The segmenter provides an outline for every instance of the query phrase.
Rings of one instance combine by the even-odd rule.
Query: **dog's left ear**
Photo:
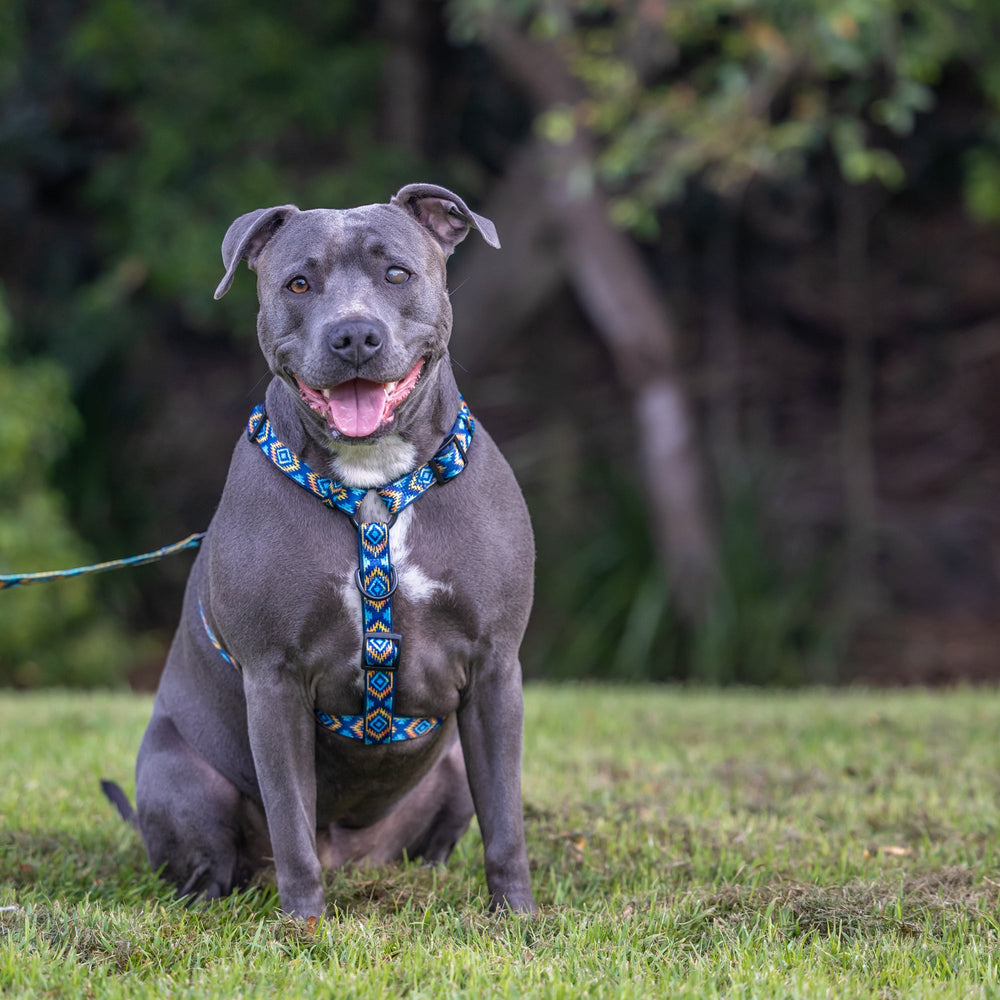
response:
[[[430,184],[414,183],[401,188],[391,200],[391,204],[398,206],[409,212],[422,225],[430,231],[448,255],[453,252],[455,246],[463,240],[471,229],[477,230],[486,242],[495,249],[501,246],[492,221],[470,210],[461,198],[445,188]]]
[[[264,209],[259,209],[239,217],[229,226],[222,245],[222,257],[226,271],[213,296],[217,301],[231,288],[236,268],[241,260],[247,260],[250,267],[254,269],[256,260],[264,246],[281,226],[288,216],[299,211],[295,205],[285,205]]]

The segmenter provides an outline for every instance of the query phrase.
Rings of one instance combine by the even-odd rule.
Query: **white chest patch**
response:
[[[389,545],[391,562],[397,574],[397,593],[408,601],[418,603],[427,603],[438,593],[452,594],[451,585],[432,578],[418,565],[412,561],[408,538],[413,516],[413,507],[406,507],[399,515],[396,522],[390,530]],[[351,569],[351,578],[340,585],[340,595],[347,614],[352,615],[360,628],[362,617],[362,601]]]
[[[412,506],[403,509],[399,515],[395,524],[390,531],[390,557],[397,574],[399,589],[408,600],[418,602],[427,602],[438,592],[449,594],[452,592],[450,585],[428,576],[421,567],[412,562],[408,542],[408,535],[414,511]]]
[[[375,488],[396,479],[411,470],[416,463],[415,447],[409,442],[405,442],[398,434],[391,434],[373,443],[363,443],[349,444],[342,441],[336,441],[332,447],[335,477],[338,481],[347,485],[360,488]]]

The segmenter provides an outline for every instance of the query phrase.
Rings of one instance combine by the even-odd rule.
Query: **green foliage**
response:
[[[340,0],[298,8],[293,16],[279,0],[263,0],[248,6],[231,2],[206,4],[191,0],[173,3],[104,0],[91,5],[67,38],[69,64],[107,99],[127,104],[135,136],[98,162],[88,185],[88,201],[101,220],[103,250],[119,266],[101,269],[109,276],[91,288],[104,318],[140,287],[155,300],[181,305],[188,320],[200,327],[247,314],[240,295],[233,306],[213,304],[209,277],[218,271],[221,236],[231,219],[255,208],[292,200],[309,206],[348,203],[367,194],[381,199],[404,163],[393,148],[375,145],[371,125],[379,74],[378,45],[358,36],[355,4]]]
[[[993,0],[826,0],[792,3],[781,0],[683,0],[667,3],[622,3],[609,0],[574,0],[566,4],[537,0],[517,5],[533,36],[550,39],[584,88],[580,103],[545,109],[540,120],[541,132],[554,141],[566,141],[582,126],[601,140],[597,170],[617,196],[613,209],[619,223],[649,232],[656,208],[681,197],[692,178],[724,194],[735,195],[756,175],[785,176],[802,170],[807,157],[830,149],[850,182],[876,181],[896,190],[908,180],[893,141],[912,132],[918,116],[936,105],[936,87],[949,69],[960,69],[977,83],[996,116],[1000,113],[1000,80],[993,46],[1000,30],[1000,9]],[[459,35],[489,37],[493,17],[516,12],[508,4],[475,0],[452,0],[453,24]],[[985,185],[975,185],[981,201]]]
[[[30,410],[3,396],[4,434],[31,434],[36,455],[48,420],[74,420],[69,392],[88,426],[87,439],[64,451],[55,471],[49,456],[26,473],[13,453],[3,455],[4,467],[30,480],[31,487],[5,515],[8,536],[0,549],[5,570],[54,568],[88,561],[69,524],[74,522],[106,557],[160,537],[149,523],[159,507],[142,476],[134,476],[116,494],[116,517],[107,518],[109,484],[122,481],[120,454],[130,432],[133,446],[155,420],[156,392],[137,392],[130,371],[148,370],[168,352],[158,346],[173,337],[207,338],[235,330],[252,339],[253,281],[240,280],[228,298],[216,303],[211,296],[222,271],[220,244],[227,227],[238,215],[270,204],[334,205],[386,199],[401,178],[414,176],[412,156],[377,138],[373,127],[380,80],[380,43],[366,27],[371,15],[347,0],[299,5],[293,12],[277,0],[207,3],[196,0],[100,0],[82,5],[14,0],[0,4],[0,96],[4,141],[0,147],[0,206],[18,212],[5,259],[20,276],[9,284],[17,351],[50,360],[24,369],[33,378]],[[93,611],[94,587],[80,582],[25,589],[4,596],[0,681],[105,680],[119,676],[126,657],[109,655],[113,637],[79,625]],[[57,664],[64,621],[76,621],[81,660]],[[35,642],[48,619],[52,655]],[[118,596],[134,610],[138,601],[123,589]],[[51,432],[63,444],[67,426]],[[43,393],[38,380],[59,382]]]
[[[381,66],[381,42],[361,24],[365,14],[348,0],[308,4],[291,12],[278,0],[202,4],[196,0],[101,0],[45,17],[48,6],[13,0],[0,6],[0,83],[3,87],[5,155],[0,155],[0,177],[12,190],[31,189],[37,175],[59,192],[75,222],[53,230],[61,244],[46,246],[47,299],[18,298],[13,307],[30,320],[30,327],[19,333],[69,366],[75,387],[122,360],[138,338],[172,323],[197,332],[245,328],[253,292],[251,282],[240,282],[232,296],[216,304],[211,297],[221,270],[220,242],[228,224],[239,215],[259,207],[290,201],[308,207],[384,199],[401,177],[415,173],[413,155],[377,138],[373,129]]]
[[[824,614],[826,576],[822,561],[813,560],[803,569],[791,571],[780,562],[775,534],[760,510],[760,492],[751,481],[731,482],[725,491],[720,520],[719,584],[708,612],[696,625],[687,624],[672,603],[640,499],[632,487],[621,483],[612,486],[612,495],[604,507],[615,515],[563,561],[540,556],[543,615],[552,614],[563,625],[553,628],[546,644],[530,654],[529,668],[537,659],[547,677],[584,677],[626,681],[690,680],[710,684],[790,685],[831,680],[835,635]],[[555,611],[544,606],[547,595],[564,594],[564,605]],[[554,565],[559,579],[551,578],[547,566]]]
[[[62,496],[48,485],[47,477],[54,460],[79,428],[79,420],[69,401],[68,382],[61,368],[43,359],[14,365],[7,354],[9,323],[5,307],[0,300],[0,573],[26,572],[69,567],[87,561],[88,554],[71,526]],[[129,661],[124,640],[117,628],[99,613],[94,588],[88,579],[59,584],[39,585],[0,591],[0,684],[29,686],[46,683],[95,684],[120,680]]]
[[[777,533],[760,511],[760,491],[752,482],[730,482],[724,501],[720,529],[720,584],[705,618],[693,629],[688,677],[703,683],[785,685],[835,680],[832,669],[835,635],[824,613],[826,575],[823,560],[810,560],[805,567],[792,571],[781,563]]]
[[[983,147],[972,151],[967,156],[966,204],[972,215],[983,222],[992,223],[1000,223],[1000,148],[991,148]]]
[[[551,678],[588,677],[622,681],[665,680],[683,677],[687,653],[684,630],[669,604],[668,590],[650,535],[645,511],[637,491],[617,476],[606,479],[607,497],[590,492],[594,507],[607,515],[601,522],[590,525],[585,542],[563,542],[545,531],[539,535],[538,584],[535,613],[548,623],[537,649],[530,645],[524,656],[527,671]],[[561,550],[558,554],[546,550],[550,544]]]
[[[537,998],[734,998],[897,997],[944,1000],[996,997],[998,970],[996,774],[1000,768],[1000,696],[994,691],[718,692],[642,686],[544,686],[526,688],[523,784],[528,848],[540,916],[532,922],[486,916],[481,841],[474,826],[445,866],[406,864],[342,870],[327,876],[329,915],[314,932],[281,916],[272,872],[249,892],[199,908],[180,907],[150,869],[138,838],[100,795],[98,776],[127,779],[151,702],[131,695],[36,693],[0,696],[0,700],[0,994],[21,997],[89,997],[101,1000],[168,997]]]

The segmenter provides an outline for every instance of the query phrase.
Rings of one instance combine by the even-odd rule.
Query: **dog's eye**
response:
[[[411,273],[401,267],[393,266],[387,269],[385,273],[385,277],[388,282],[394,284],[401,284],[405,282],[411,277]]]
[[[303,277],[299,276],[290,281],[287,286],[293,293],[300,294],[309,290],[309,282]]]

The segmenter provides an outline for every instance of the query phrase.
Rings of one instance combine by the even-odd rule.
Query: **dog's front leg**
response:
[[[245,677],[245,684],[250,742],[270,836],[282,909],[292,916],[301,918],[318,917],[323,913],[325,902],[321,869],[316,846],[316,793],[314,716],[301,682],[280,668],[262,677]]]
[[[531,889],[523,820],[520,780],[523,719],[523,705],[520,681],[520,666],[515,657],[513,662],[477,676],[458,713],[460,737],[471,791],[484,845],[485,871],[491,911],[504,908],[523,913],[534,913],[537,909]]]

